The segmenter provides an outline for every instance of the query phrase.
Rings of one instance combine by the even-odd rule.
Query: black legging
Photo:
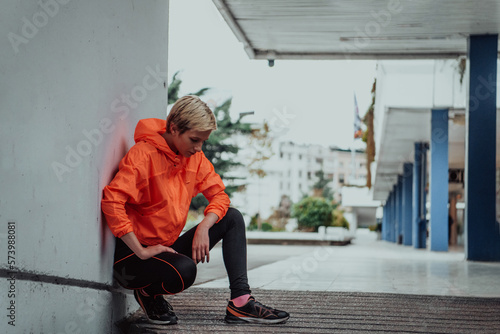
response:
[[[167,252],[161,253],[146,260],[142,260],[134,254],[122,240],[117,238],[115,252],[114,276],[121,285],[129,289],[138,289],[143,288],[148,295],[168,294],[178,293],[188,288],[194,283],[197,271],[195,263],[192,259],[192,244],[197,225],[177,239],[171,247],[178,252],[178,254]],[[237,209],[229,208],[227,214],[209,230],[210,250],[221,240],[223,240],[222,248],[224,262],[230,283],[231,299],[250,293],[247,276],[247,267],[245,227],[242,215]]]

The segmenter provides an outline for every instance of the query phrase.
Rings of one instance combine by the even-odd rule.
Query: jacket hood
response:
[[[173,159],[177,156],[170,148],[165,140],[162,135],[166,130],[166,120],[153,118],[148,119],[143,119],[139,121],[136,127],[134,135],[134,139],[136,143],[141,141],[145,141],[149,143],[166,154]]]

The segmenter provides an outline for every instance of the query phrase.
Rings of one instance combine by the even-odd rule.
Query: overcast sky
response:
[[[270,68],[265,60],[250,60],[211,0],[170,0],[169,36],[169,81],[176,71],[181,71],[180,77],[183,81],[180,95],[196,91],[204,87],[215,88],[206,99],[221,103],[226,97],[233,97],[232,113],[236,118],[240,112],[255,111],[255,115],[246,117],[245,120],[257,123],[267,120],[272,125],[278,140],[291,140],[297,143],[310,143],[328,146],[334,145],[346,148],[350,147],[353,141],[354,94],[356,94],[361,117],[364,115],[371,101],[370,91],[375,77],[376,61],[313,61],[307,60],[295,61],[277,60],[274,67]]]

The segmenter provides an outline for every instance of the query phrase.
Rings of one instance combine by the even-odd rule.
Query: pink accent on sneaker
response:
[[[139,289],[139,291],[143,296],[150,297],[145,291],[143,288],[141,289]]]
[[[251,295],[250,294],[246,294],[241,296],[240,296],[231,300],[236,307],[241,307],[245,305],[248,301]]]

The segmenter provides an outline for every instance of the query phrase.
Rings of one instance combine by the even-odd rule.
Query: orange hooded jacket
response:
[[[159,119],[146,119],[139,121],[135,131],[134,138],[136,143],[129,151],[119,164],[119,171],[109,185],[104,188],[104,197],[101,203],[102,210],[105,215],[108,225],[115,236],[119,238],[133,231],[142,245],[152,245],[161,244],[169,247],[176,241],[185,225],[191,199],[201,192],[208,199],[209,203],[205,210],[205,215],[210,212],[215,213],[220,219],[225,216],[230,203],[229,198],[224,191],[225,187],[219,175],[215,173],[213,166],[203,153],[199,152],[188,158],[175,154],[161,135],[166,131],[166,121]]]

